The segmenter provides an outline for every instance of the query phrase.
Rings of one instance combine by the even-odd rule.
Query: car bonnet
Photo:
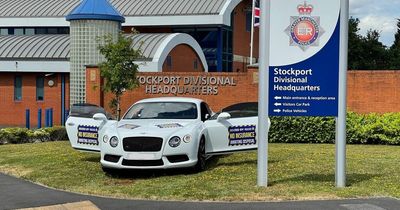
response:
[[[118,134],[119,134],[121,138],[137,136],[152,136],[157,137],[168,138],[172,136],[173,134],[186,128],[196,121],[192,120],[146,120],[140,119],[142,120],[124,120],[120,121],[117,125]]]

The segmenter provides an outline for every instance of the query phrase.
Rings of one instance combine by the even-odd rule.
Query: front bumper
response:
[[[143,155],[143,153],[126,153],[122,156],[114,155],[110,155],[115,157],[110,160],[110,158],[105,158],[107,155],[110,156],[109,154],[104,154],[101,158],[101,162],[102,166],[107,168],[122,169],[162,169],[177,168],[181,168],[192,167],[197,163],[197,159],[191,159],[189,155],[184,154],[164,156],[153,152],[154,158],[137,159],[137,158],[131,160],[130,156],[135,155]],[[152,153],[144,153],[148,156],[152,154]]]

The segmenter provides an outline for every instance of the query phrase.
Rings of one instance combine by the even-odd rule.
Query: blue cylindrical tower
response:
[[[85,66],[88,65],[96,65],[104,60],[103,56],[99,53],[97,41],[99,37],[110,34],[115,37],[117,36],[121,28],[121,23],[125,22],[125,18],[106,0],[83,0],[70,14],[66,16],[66,20],[70,22],[70,102],[71,104],[78,103],[82,103],[86,102],[85,85],[86,81]]]

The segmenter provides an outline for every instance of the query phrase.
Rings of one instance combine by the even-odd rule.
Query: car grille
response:
[[[123,145],[124,151],[131,152],[155,152],[160,151],[162,147],[163,140],[162,138],[152,137],[128,137],[123,139]]]
[[[122,165],[127,166],[142,166],[146,167],[147,166],[163,166],[164,164],[163,160],[162,159],[156,160],[129,160],[123,159],[122,164]]]

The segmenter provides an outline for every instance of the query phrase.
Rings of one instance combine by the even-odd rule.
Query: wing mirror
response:
[[[93,119],[97,121],[107,121],[107,119],[106,115],[105,115],[102,113],[97,113],[93,115]]]
[[[210,114],[205,114],[205,120],[207,120],[211,117]]]
[[[223,112],[219,114],[217,118],[217,121],[221,121],[230,119],[231,117],[231,115],[230,114],[226,112]]]

